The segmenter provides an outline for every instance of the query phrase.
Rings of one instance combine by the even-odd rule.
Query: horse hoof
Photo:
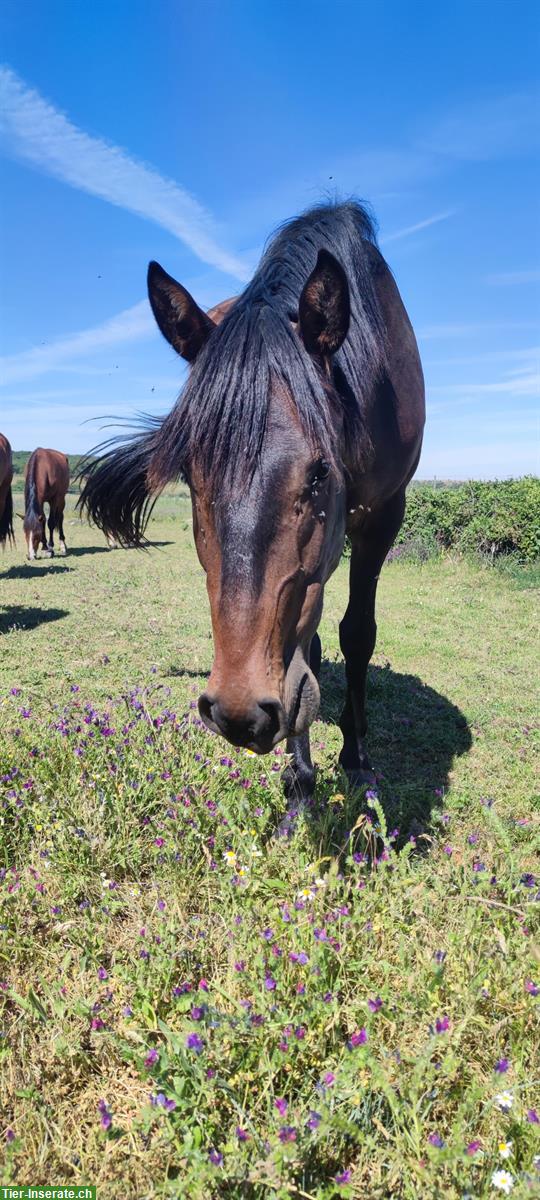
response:
[[[67,550],[65,546],[59,548],[58,554],[63,557],[67,555]]]
[[[293,807],[289,808],[278,825],[273,836],[275,839],[290,838],[293,836],[297,829],[300,818],[305,815],[308,805],[305,801],[298,801]]]
[[[273,837],[276,839],[291,838],[296,831],[298,820],[298,814],[297,810],[291,810],[287,812],[279,823],[274,833]]]

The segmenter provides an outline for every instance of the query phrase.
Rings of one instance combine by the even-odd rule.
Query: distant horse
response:
[[[13,475],[12,453],[10,444],[6,436],[0,433],[0,544],[3,548],[8,540],[10,544],[14,541],[13,518],[13,502],[11,486]]]
[[[63,525],[65,497],[70,481],[69,463],[66,455],[53,449],[37,448],[31,455],[25,468],[25,513],[23,526],[28,552],[27,557],[31,560],[35,558],[41,543],[44,556],[49,557],[54,554],[54,530],[58,527],[60,554],[66,555],[66,548]],[[45,502],[49,504],[49,517],[48,521],[49,539],[47,543],[44,507]]]
[[[344,740],[339,760],[353,786],[374,781],[364,745],[366,670],[376,642],[375,599],[379,571],[402,523],[406,488],[419,462],[425,414],[423,376],[415,337],[391,272],[378,249],[371,217],[357,202],[316,207],[285,225],[269,244],[254,277],[241,296],[204,313],[189,293],[156,263],[149,264],[149,299],[161,333],[193,367],[172,413],[128,443],[112,449],[91,464],[80,502],[96,523],[123,541],[140,541],[157,491],[181,475],[190,486],[196,549],[207,578],[215,651],[213,669],[198,706],[205,724],[235,744],[264,754],[285,738],[291,758],[283,780],[294,810],[313,795],[314,781],[308,730],[318,710],[321,645],[316,631],[321,617],[325,583],[340,561],[346,533],[351,543],[349,603],[339,631],[346,666],[347,694],[340,722]]]

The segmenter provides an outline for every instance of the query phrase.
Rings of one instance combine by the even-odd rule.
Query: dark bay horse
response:
[[[35,558],[41,543],[44,556],[51,557],[54,553],[54,530],[58,527],[60,554],[66,555],[66,548],[63,525],[65,497],[70,481],[69,463],[66,455],[53,449],[44,449],[39,447],[31,455],[25,468],[25,501],[24,532],[27,545],[27,557],[31,560]],[[45,502],[49,504],[49,517],[48,521],[49,541],[46,536],[46,521],[44,507]]]
[[[284,779],[286,793],[295,806],[311,797],[314,785],[308,730],[318,710],[321,649],[318,633],[325,583],[340,561],[346,533],[351,541],[350,599],[339,630],[346,665],[347,693],[340,724],[344,739],[339,761],[354,785],[373,780],[365,748],[365,688],[367,667],[376,643],[375,596],[379,572],[404,517],[405,489],[419,462],[425,414],[423,376],[415,337],[391,272],[377,248],[372,220],[358,202],[319,206],[286,224],[270,243],[252,281],[241,295],[205,313],[189,293],[156,263],[150,263],[148,282],[150,302],[161,332],[192,369],[173,411],[127,444],[114,447],[90,465],[80,503],[97,524],[123,541],[140,541],[156,494],[170,480],[182,476],[191,488],[195,545],[206,575],[214,639],[214,665],[198,707],[206,725],[233,743],[264,754],[284,738],[291,757]]]
[[[13,475],[12,453],[10,444],[6,436],[0,433],[0,545],[4,547],[7,540],[10,544],[14,541],[13,520],[13,502],[11,486]]]

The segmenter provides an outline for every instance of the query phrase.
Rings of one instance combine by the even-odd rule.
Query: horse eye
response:
[[[322,482],[327,479],[330,472],[330,465],[326,460],[320,459],[315,467],[313,478],[313,483]]]

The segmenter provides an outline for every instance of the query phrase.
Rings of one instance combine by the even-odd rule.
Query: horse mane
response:
[[[385,329],[371,278],[366,243],[376,244],[375,224],[366,209],[355,200],[344,203],[319,205],[283,225],[268,243],[255,276],[200,351],[181,394],[155,440],[149,480],[158,487],[174,477],[188,477],[193,462],[200,466],[213,489],[245,483],[254,472],[265,434],[271,383],[282,384],[292,397],[303,431],[315,450],[331,461],[335,461],[336,435],[328,384],[293,328],[302,288],[315,266],[319,249],[326,248],[338,259],[346,272],[350,288],[351,314],[349,332],[333,363],[345,414],[347,443],[361,456],[367,437],[363,419],[364,403],[385,363]]]

